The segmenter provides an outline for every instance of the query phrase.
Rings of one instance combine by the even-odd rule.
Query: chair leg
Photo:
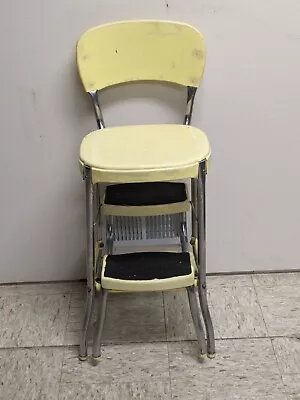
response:
[[[86,360],[87,356],[88,336],[92,313],[93,306],[94,292],[94,239],[93,216],[93,187],[91,170],[89,167],[85,167],[84,174],[85,183],[86,187],[86,226],[87,230],[86,249],[87,254],[86,258],[87,280],[86,302],[85,309],[85,314],[81,333],[79,355],[79,359],[82,361]]]
[[[104,251],[105,243],[103,240],[103,230],[102,223],[103,223],[101,199],[102,195],[102,190],[99,183],[95,185],[95,210],[94,233],[94,237],[95,259],[95,269],[94,273],[95,285],[95,298],[99,294],[101,287],[100,279],[101,277],[101,272],[102,260]]]
[[[100,311],[98,314],[96,325],[96,329],[94,337],[92,353],[93,358],[100,358],[101,356],[101,342],[104,325],[106,312],[107,299],[108,295],[108,291],[102,288],[101,287],[100,298]]]
[[[182,252],[186,252],[188,250],[187,246],[188,246],[187,240],[187,236],[186,217],[186,213],[181,213],[180,216],[180,238],[181,248]]]
[[[208,358],[214,358],[215,356],[215,343],[214,330],[210,313],[208,305],[206,287],[204,290],[204,288],[206,284],[204,283],[203,285],[199,286],[199,296],[202,313],[206,329],[207,337],[207,354]]]
[[[196,332],[198,343],[199,349],[199,353],[200,357],[201,357],[205,356],[207,352],[205,336],[198,308],[197,301],[197,296],[196,291],[194,286],[193,286],[185,288],[187,289],[190,309],[194,325]]]
[[[101,357],[101,342],[104,325],[106,313],[106,307],[107,303],[108,291],[102,288],[100,283],[100,309],[98,313],[97,320],[95,326],[95,330],[93,343],[92,354],[92,358],[96,359]],[[113,254],[114,235],[113,234],[113,225],[114,221],[113,216],[108,216],[106,223],[106,253],[109,255]],[[98,274],[97,279],[98,277],[99,283],[101,280],[101,268],[98,268]]]
[[[106,229],[106,251],[109,255],[113,254],[114,238],[113,227],[114,221],[114,217],[112,216],[108,216],[107,220]]]
[[[191,242],[190,242],[193,248],[193,252],[197,265],[198,263],[198,253],[197,248],[198,250],[198,243],[197,245],[198,239],[197,240],[198,235],[198,231],[197,212],[197,204],[198,206],[197,197],[197,180],[195,179],[191,179],[191,212],[192,232],[192,237]]]
[[[206,181],[206,162],[202,162],[199,166],[199,173],[197,183],[197,211],[198,227],[197,231],[198,241],[198,258],[199,280],[198,287],[200,303],[207,334],[207,352],[209,358],[214,358],[215,354],[215,343],[214,330],[210,313],[207,298],[206,275],[206,197],[206,189],[205,185]]]

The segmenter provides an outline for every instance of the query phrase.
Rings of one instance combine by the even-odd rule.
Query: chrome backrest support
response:
[[[188,86],[187,89],[187,100],[186,111],[184,120],[184,124],[186,125],[190,125],[191,123],[193,109],[195,96],[197,91],[197,88]]]
[[[89,94],[91,97],[94,110],[95,117],[97,122],[98,128],[101,129],[105,128],[105,125],[104,120],[100,106],[99,99],[99,91],[97,90],[92,90],[94,91],[90,91]]]

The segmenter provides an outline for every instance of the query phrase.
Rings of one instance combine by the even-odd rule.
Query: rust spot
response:
[[[89,59],[90,58],[86,55],[83,55],[82,59],[84,60],[82,61],[85,61]]]
[[[118,50],[116,48],[115,53],[118,54]]]
[[[193,50],[192,55],[200,60],[202,60],[204,58],[204,54],[203,50],[199,49],[198,50],[197,48]]]

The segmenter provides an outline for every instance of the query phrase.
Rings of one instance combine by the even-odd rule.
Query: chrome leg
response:
[[[99,273],[101,265],[102,257],[103,257],[104,243],[103,238],[102,215],[101,192],[101,188],[99,183],[95,185],[94,195],[94,238],[95,260],[95,270],[94,274],[95,282],[95,287],[96,291],[95,295],[97,295],[100,289],[99,282],[99,277],[100,279]]]
[[[107,254],[113,254],[113,249],[114,237],[113,226],[114,220],[113,216],[109,216],[107,217],[106,236],[106,248]]]
[[[106,310],[107,299],[108,295],[108,291],[102,288],[101,287],[100,298],[100,311],[98,314],[96,325],[96,330],[94,338],[93,345],[92,354],[93,358],[97,358],[101,357],[101,342],[104,324],[105,320]]]
[[[180,216],[180,240],[182,252],[186,252],[188,251],[187,246],[187,232],[186,217],[186,213],[181,213]]]
[[[106,290],[101,287],[100,292],[100,300],[99,298],[100,305],[100,309],[98,313],[97,320],[95,324],[95,330],[93,344],[92,355],[94,359],[101,358],[101,342],[104,325],[106,313],[106,307],[108,294],[108,290]],[[106,251],[108,255],[113,254],[113,244],[114,240],[113,229],[113,225],[114,221],[113,216],[107,216],[106,233]],[[102,262],[98,270],[98,281],[101,286],[101,272]]]
[[[215,345],[214,330],[209,309],[207,298],[206,275],[206,197],[206,189],[205,185],[206,181],[206,162],[202,162],[199,166],[199,173],[197,183],[197,208],[198,230],[197,234],[198,240],[198,257],[199,279],[198,288],[201,308],[206,329],[207,337],[207,349],[208,357],[213,358],[215,355]]]
[[[94,203],[94,217],[95,215],[94,223],[94,237],[95,243],[100,241],[101,239],[102,241],[101,234],[101,209],[100,190],[100,184],[96,184],[95,186],[94,195],[95,196]]]
[[[79,359],[83,361],[86,360],[87,356],[88,336],[92,313],[94,293],[94,240],[93,217],[93,190],[92,175],[90,167],[85,167],[84,174],[85,183],[86,187],[86,227],[87,231],[86,252],[87,253],[86,258],[87,280],[85,313],[80,340]]]
[[[200,357],[201,357],[205,356],[207,352],[206,345],[205,335],[204,332],[197,303],[197,297],[196,290],[194,286],[193,286],[185,288],[187,289],[190,309],[194,325],[196,332],[199,348],[200,353],[199,351]]]
[[[192,233],[192,237],[191,244],[193,248],[194,255],[196,260],[198,259],[198,250],[197,252],[198,244],[198,237],[197,239],[198,233],[197,212],[197,180],[192,178],[191,183],[191,207]]]

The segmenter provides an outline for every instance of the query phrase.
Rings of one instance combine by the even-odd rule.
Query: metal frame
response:
[[[104,120],[100,106],[99,100],[98,95],[99,97],[99,92],[98,90],[95,90],[88,92],[89,93],[91,97],[94,110],[95,116],[99,130],[105,128],[105,125]]]
[[[192,116],[194,103],[195,97],[197,90],[197,88],[188,86],[187,89],[187,100],[186,111],[184,120],[184,124],[186,125],[190,125],[191,123]]]
[[[79,355],[80,360],[86,360],[87,356],[88,337],[92,314],[94,295],[94,270],[95,258],[94,235],[93,205],[93,200],[94,190],[92,180],[92,172],[90,167],[84,165],[83,178],[85,180],[86,194],[86,228],[87,232],[86,241],[86,265],[87,279],[86,296],[85,315],[81,333]]]
[[[195,286],[191,286],[186,288],[188,296],[189,304],[190,309],[196,333],[198,344],[199,351],[199,355],[202,359],[207,353],[207,350],[205,336],[200,315],[200,311],[198,305],[198,301],[197,294]],[[188,245],[186,225],[186,215],[184,212],[181,216],[181,226],[180,239],[182,252],[188,252]]]
[[[103,331],[106,314],[106,310],[108,294],[108,290],[102,289],[101,287],[99,303],[100,301],[100,310],[97,317],[96,326],[93,343],[92,352],[92,356],[95,360],[96,359],[101,357],[101,342]]]
[[[192,236],[191,242],[198,268],[197,285],[197,291],[195,286],[187,287],[187,291],[190,309],[197,337],[200,356],[206,355],[212,359],[215,355],[215,346],[214,331],[207,300],[206,275],[206,206],[205,202],[206,180],[206,160],[199,164],[198,178],[191,179]],[[88,337],[93,311],[95,288],[95,275],[100,284],[102,260],[101,253],[95,261],[95,246],[97,241],[104,245],[102,241],[101,220],[101,191],[98,183],[94,189],[92,178],[92,172],[90,167],[84,166],[83,176],[86,188],[86,198],[87,258],[86,262],[87,276],[85,315],[81,334],[79,356],[80,360],[85,360],[87,356]],[[98,359],[101,355],[101,341],[105,319],[108,291],[101,287],[99,296],[100,306],[100,311],[97,318],[92,353],[93,358]],[[106,237],[105,244],[107,254],[113,254],[114,232],[114,216],[108,216],[106,223]],[[197,88],[187,86],[187,101],[184,125],[190,125],[192,117],[193,107]],[[98,98],[98,90],[90,92],[98,128],[102,130],[105,126]],[[180,215],[180,228],[179,235],[182,251],[188,251],[188,238],[185,212]],[[207,339],[206,344],[204,330],[202,325],[201,312],[204,321]],[[94,206],[97,206],[94,214]]]
[[[192,180],[192,200],[193,208],[196,212],[196,217],[192,217],[192,230],[193,234],[194,244],[194,250],[197,254],[197,261],[199,277],[198,278],[198,290],[201,309],[206,330],[207,340],[207,354],[209,358],[214,358],[215,354],[215,343],[214,330],[208,304],[207,295],[206,272],[206,176],[207,172],[206,165],[206,161],[204,161],[199,164],[199,169],[198,178]]]
[[[193,286],[185,288],[187,289],[187,291],[190,309],[196,333],[198,343],[199,353],[199,357],[203,357],[208,354],[207,353],[207,347],[206,343],[205,336],[200,315],[200,311],[198,305],[196,288]]]
[[[107,300],[109,291],[101,287],[100,291],[99,302],[99,310],[95,326],[95,330],[93,343],[92,350],[92,356],[95,360],[101,357],[101,348],[103,331],[105,320],[106,314]],[[113,254],[113,245],[114,241],[113,228],[113,217],[111,216],[107,225],[106,234],[106,250],[108,255]],[[98,272],[98,277],[101,278],[101,268]]]
[[[191,242],[198,269],[198,291],[201,310],[206,330],[207,340],[207,355],[210,359],[215,357],[215,343],[214,330],[209,309],[207,298],[206,273],[206,185],[205,187],[207,170],[206,169],[206,160],[199,164],[199,171],[197,179],[191,179],[191,201],[192,231],[192,237]],[[187,288],[191,312],[196,332],[200,350],[200,354],[203,354],[204,345],[205,341],[204,333],[203,329],[195,291],[193,288]],[[184,120],[184,125],[190,125],[192,117],[194,102],[197,88],[193,87],[187,87],[187,101],[186,112]]]

